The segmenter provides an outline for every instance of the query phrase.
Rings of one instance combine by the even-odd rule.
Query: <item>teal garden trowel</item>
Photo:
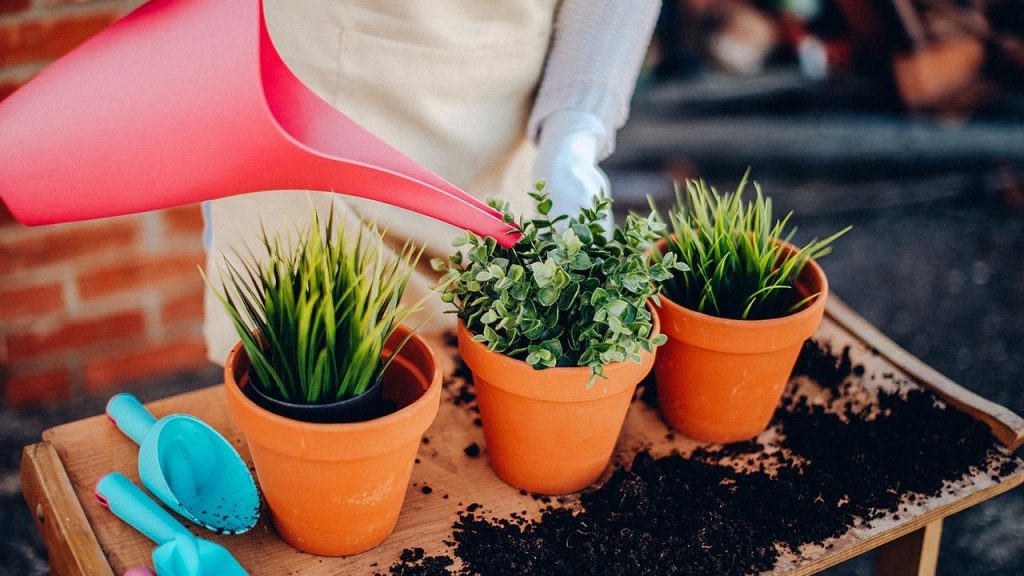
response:
[[[260,511],[259,494],[250,470],[234,448],[215,430],[197,418],[183,414],[172,414],[158,420],[131,394],[122,392],[108,401],[106,413],[120,430],[139,445],[138,469],[142,484],[163,503],[187,519],[218,533],[235,534],[247,531],[258,522]]]

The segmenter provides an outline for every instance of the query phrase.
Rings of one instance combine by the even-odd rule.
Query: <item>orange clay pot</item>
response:
[[[398,519],[422,435],[432,423],[440,406],[441,372],[432,351],[420,337],[413,334],[383,376],[384,397],[401,407],[395,412],[368,421],[336,424],[311,423],[286,418],[265,410],[251,401],[242,391],[248,383],[249,361],[240,343],[236,345],[227,358],[225,374],[229,410],[247,439],[259,483],[275,526],[282,539],[301,551],[329,557],[356,554],[377,546],[390,535]],[[405,326],[399,326],[384,353],[411,331]]]
[[[496,474],[512,486],[537,493],[556,495],[579,491],[593,484],[602,474],[609,462],[637,384],[650,372],[655,354],[645,352],[641,363],[621,362],[605,366],[606,379],[597,379],[588,390],[589,368],[560,367],[537,370],[525,362],[488,350],[485,345],[471,340],[472,335],[460,320],[458,327],[459,353],[472,372],[485,436],[488,458]],[[654,314],[652,336],[658,333],[658,319]]]
[[[809,261],[803,270],[795,286],[800,299],[817,292],[819,296],[798,312],[781,318],[758,320],[725,319],[690,310],[661,295],[658,314],[668,341],[660,349],[654,368],[661,410],[672,427],[690,438],[707,442],[725,443],[752,439],[766,428],[779,401],[804,341],[816,331],[822,319],[828,292],[826,275],[815,261]]]

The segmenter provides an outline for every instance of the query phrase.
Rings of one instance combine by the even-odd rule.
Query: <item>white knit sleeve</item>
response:
[[[536,142],[543,120],[555,111],[567,109],[590,113],[604,125],[606,135],[599,156],[604,159],[614,151],[615,131],[624,124],[628,116],[630,100],[661,4],[660,0],[563,0],[556,19],[552,43],[538,93],[528,123],[528,136]]]

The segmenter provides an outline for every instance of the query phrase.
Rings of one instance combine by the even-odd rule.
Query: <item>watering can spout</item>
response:
[[[323,190],[379,201],[420,213],[494,239],[506,247],[518,241],[519,234],[496,210],[454,186],[379,139],[313,93],[287,68],[270,39],[260,0],[151,0],[56,62],[0,104],[0,195],[16,219],[29,226],[127,214],[258,191],[288,189]]]

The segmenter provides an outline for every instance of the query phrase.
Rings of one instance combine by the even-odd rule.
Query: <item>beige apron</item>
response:
[[[536,151],[526,138],[526,124],[547,52],[557,0],[433,0],[424,2],[401,0],[264,0],[270,34],[283,58],[302,81],[331,104],[404,153],[478,198],[503,196],[520,212],[529,212],[530,173]],[[258,238],[261,222],[269,232],[301,228],[309,222],[309,197],[322,215],[333,206],[349,226],[359,226],[358,216],[388,228],[391,243],[399,245],[407,238],[426,246],[424,259],[407,292],[410,300],[427,295],[437,278],[429,271],[429,258],[446,255],[458,229],[425,217],[371,201],[330,194],[280,191],[245,195],[216,201],[208,208],[208,273],[216,286],[224,256],[247,243],[259,254]],[[210,360],[221,364],[238,337],[219,301],[207,289],[204,331]],[[424,314],[432,319],[426,330],[438,330],[455,321],[435,293],[429,300]]]

